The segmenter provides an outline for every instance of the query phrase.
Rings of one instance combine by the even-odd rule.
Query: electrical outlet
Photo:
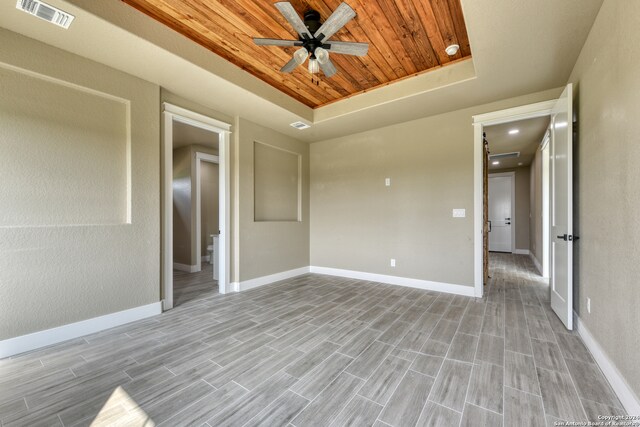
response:
[[[587,309],[588,313],[591,313],[591,299],[589,298],[587,298]]]
[[[392,267],[396,267],[396,261],[395,259],[391,259],[390,262],[390,266]]]

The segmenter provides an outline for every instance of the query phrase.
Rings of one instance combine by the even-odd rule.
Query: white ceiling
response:
[[[218,145],[218,136],[215,132],[209,131],[179,122],[173,122],[173,149],[174,149],[189,145],[198,145],[210,147],[217,149]]]
[[[473,59],[450,66],[314,110],[307,107],[193,42],[181,36],[117,0],[47,0],[51,4],[76,15],[76,19],[66,31],[17,10],[13,1],[0,2],[0,26],[124,71],[157,84],[177,94],[229,116],[237,115],[305,141],[312,142],[341,136],[378,127],[562,86],[567,80],[603,0],[461,0],[471,44]],[[291,128],[289,123],[299,120],[313,124],[312,128],[301,131]]]
[[[491,155],[498,154],[516,152],[520,152],[520,157],[499,160],[500,164],[496,166],[489,162],[489,169],[500,169],[513,168],[530,165],[535,155],[537,149],[543,138],[549,124],[550,118],[548,117],[537,118],[524,120],[510,123],[484,127],[484,131],[488,142]],[[520,131],[516,134],[509,134],[509,130],[516,130]]]

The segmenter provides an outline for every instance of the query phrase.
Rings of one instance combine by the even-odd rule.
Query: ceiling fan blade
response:
[[[276,2],[275,6],[294,29],[301,37],[306,38],[312,38],[310,33],[302,20],[296,11],[293,7],[290,2]]]
[[[331,46],[327,49],[333,53],[344,54],[358,56],[364,56],[367,54],[369,46],[368,43],[346,42],[333,41],[326,42]]]
[[[299,64],[299,62],[295,59],[297,58],[294,58],[292,59],[279,70],[282,72],[287,73],[291,73]]]
[[[303,43],[298,40],[284,40],[280,39],[260,38],[253,38],[253,40],[256,45],[271,46],[301,46]]]
[[[323,63],[318,62],[320,68],[326,77],[331,77],[338,72],[336,68],[330,59],[328,59]]]
[[[314,35],[317,39],[322,34],[321,42],[329,38],[339,30],[347,23],[356,16],[355,11],[347,4],[343,2],[319,28]]]

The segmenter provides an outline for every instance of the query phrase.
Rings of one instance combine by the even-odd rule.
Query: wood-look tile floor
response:
[[[483,300],[362,281],[318,275],[308,275],[237,294],[220,295],[211,291],[185,300],[177,308],[162,315],[0,362],[0,419],[3,426],[101,425],[318,426],[370,425],[382,426],[545,426],[558,420],[577,421],[625,412],[578,336],[565,330],[549,308],[547,284],[536,275],[528,257],[491,254],[492,279]]]
[[[173,282],[174,292],[174,307],[178,306],[193,300],[206,298],[218,294],[218,288],[217,281],[213,280],[213,266],[207,262],[202,261],[201,272],[190,273],[176,270],[173,273],[174,284]]]

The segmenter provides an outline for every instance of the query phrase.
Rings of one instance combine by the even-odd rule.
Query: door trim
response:
[[[473,116],[474,136],[474,230],[474,282],[475,296],[479,298],[483,296],[483,198],[483,127],[485,126],[512,122],[532,118],[550,116],[555,100],[540,102]]]
[[[217,133],[219,137],[219,144],[218,148],[220,185],[219,193],[220,207],[220,244],[221,250],[220,256],[224,258],[224,262],[219,264],[219,293],[225,293],[230,291],[229,283],[230,245],[230,166],[229,162],[231,125],[195,112],[164,102],[162,106],[161,182],[161,287],[163,312],[173,308],[173,155],[173,122],[175,121]]]
[[[202,204],[201,163],[202,161],[219,165],[219,156],[200,152],[196,152],[195,165],[195,169],[196,205],[195,210],[196,220],[195,235],[192,237],[197,244],[195,252],[197,256],[197,271],[201,271],[202,265],[202,242],[200,241],[201,235],[202,223],[201,210]],[[220,204],[220,194],[218,197]]]
[[[516,186],[515,182],[516,180],[515,171],[510,172],[503,172],[489,173],[488,179],[490,179],[493,177],[509,177],[511,182],[511,227],[511,253],[517,253],[516,242],[516,215],[515,190]]]

